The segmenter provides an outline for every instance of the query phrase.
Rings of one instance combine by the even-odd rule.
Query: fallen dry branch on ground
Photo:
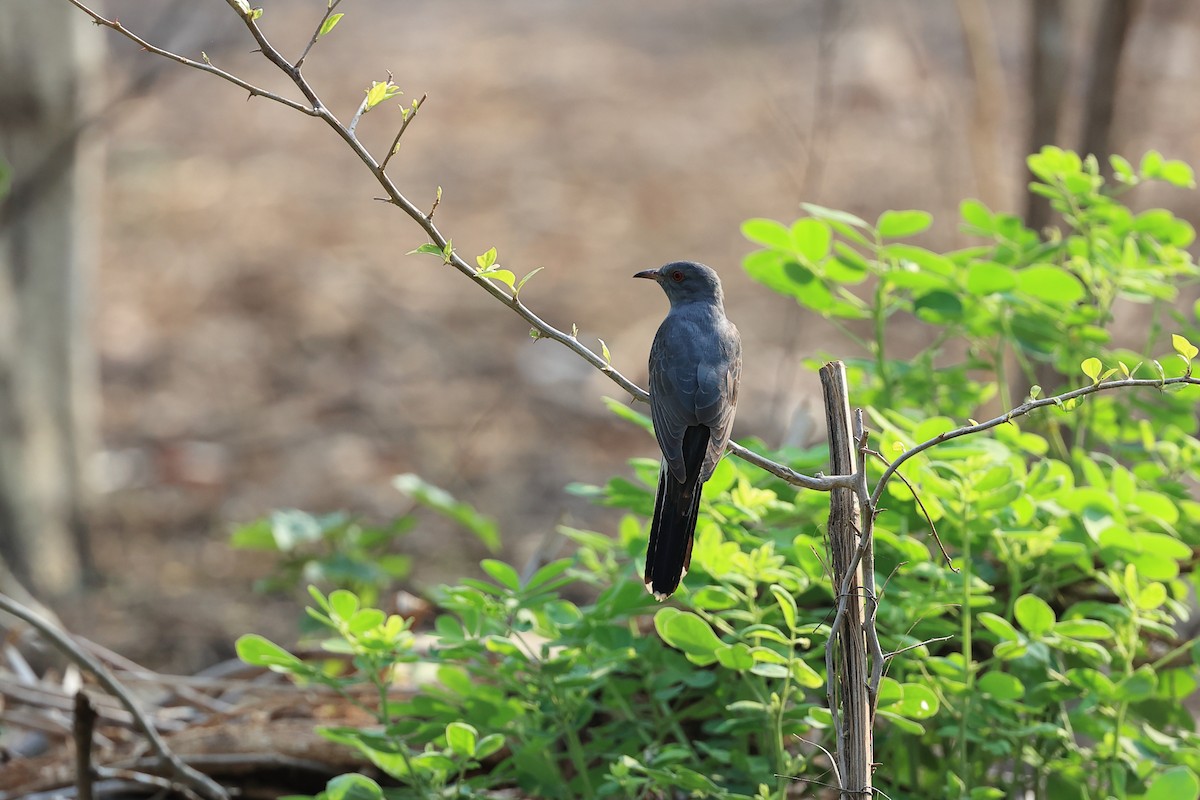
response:
[[[97,680],[96,673],[50,668],[38,674],[11,644],[6,644],[6,665],[0,669],[0,721],[4,722],[0,768],[0,800],[35,798],[83,798],[88,789],[95,800],[143,796],[202,797],[206,785],[244,798],[273,797],[288,793],[317,793],[331,776],[352,770],[372,774],[374,768],[350,749],[319,736],[317,726],[362,725],[370,721],[351,701],[321,687],[298,687],[287,678],[234,661],[216,665],[194,676],[161,675],[59,630],[59,635],[108,674],[106,681]],[[85,737],[91,744],[91,781],[77,781],[77,738],[82,727],[76,722],[76,697],[81,691],[96,716]],[[138,717],[152,728],[170,759],[149,744]],[[397,695],[410,693],[414,686],[397,684]],[[109,680],[119,688],[120,699],[110,693]],[[136,715],[126,707],[130,701],[138,708]],[[189,771],[182,774],[174,764],[181,764]],[[12,601],[0,597],[6,609]]]

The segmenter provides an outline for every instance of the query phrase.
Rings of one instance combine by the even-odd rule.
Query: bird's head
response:
[[[655,280],[662,287],[672,306],[697,301],[723,303],[723,293],[718,275],[714,270],[702,264],[688,261],[678,261],[666,264],[656,270],[646,270],[635,274],[634,277]]]

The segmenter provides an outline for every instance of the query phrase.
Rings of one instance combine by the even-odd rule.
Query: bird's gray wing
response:
[[[722,320],[723,324],[718,326],[710,357],[698,364],[697,371],[696,414],[699,421],[710,429],[711,433],[707,452],[702,466],[701,481],[707,481],[722,456],[730,436],[736,409],[741,367],[741,347],[740,336],[735,326],[726,320]]]
[[[667,466],[676,480],[682,483],[686,481],[686,468],[683,453],[684,434],[689,426],[699,424],[695,410],[698,385],[694,349],[695,342],[687,326],[679,324],[679,320],[669,315],[660,327],[651,347],[649,365],[650,405],[655,434]]]

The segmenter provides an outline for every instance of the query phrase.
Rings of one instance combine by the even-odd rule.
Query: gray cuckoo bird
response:
[[[646,561],[645,582],[648,590],[661,602],[675,591],[689,568],[702,485],[710,478],[728,443],[736,409],[741,363],[741,340],[736,327],[725,317],[722,288],[716,271],[699,263],[681,261],[637,273],[634,277],[656,280],[670,300],[670,310],[658,330],[650,350],[649,365],[650,402],[655,434],[663,455]]]

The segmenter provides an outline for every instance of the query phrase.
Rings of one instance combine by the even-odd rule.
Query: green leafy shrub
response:
[[[257,589],[264,592],[289,591],[306,584],[350,590],[365,604],[377,604],[382,592],[408,576],[412,558],[398,551],[397,544],[418,522],[415,510],[383,527],[366,524],[343,513],[315,515],[299,510],[279,510],[267,517],[235,528],[230,539],[234,548],[271,552],[278,555],[272,573],[258,583]],[[473,534],[491,551],[500,546],[495,522],[454,498],[450,494],[410,473],[394,477],[393,485],[418,504],[446,516]]]
[[[658,464],[635,459],[633,478],[572,490],[628,512],[615,536],[564,528],[579,547],[573,558],[550,563],[525,580],[503,561],[484,561],[485,576],[438,589],[433,650],[418,652],[404,623],[363,605],[353,592],[314,593],[313,616],[331,636],[325,647],[352,656],[351,669],[334,675],[254,636],[239,641],[242,658],[347,692],[361,683],[374,688],[376,727],[323,732],[359,750],[402,788],[384,789],[363,776],[342,776],[324,797],[467,797],[510,786],[534,797],[785,797],[791,790],[817,797],[829,783],[829,711],[824,706],[824,651],[834,600],[824,560],[828,499],[727,458],[705,487],[691,574],[669,607],[653,604],[637,578]],[[1200,538],[1200,506],[1190,495],[1200,477],[1194,387],[1172,390],[1108,390],[1017,418],[983,435],[958,438],[910,458],[887,488],[875,529],[879,635],[889,658],[876,721],[876,784],[892,798],[1186,798],[1200,795],[1200,738],[1182,700],[1197,688],[1196,645],[1179,639]],[[972,200],[962,205],[964,229],[978,244],[941,254],[906,241],[932,224],[922,211],[885,212],[873,225],[849,214],[811,206],[793,225],[752,219],[744,231],[760,248],[744,261],[749,275],[843,328],[864,353],[849,362],[854,403],[867,407],[874,449],[888,459],[971,419],[1012,409],[1021,397],[1131,374],[1160,380],[1189,371],[1198,321],[1173,309],[1181,285],[1200,275],[1187,252],[1194,230],[1164,210],[1135,213],[1117,200],[1123,190],[1149,179],[1191,186],[1191,169],[1151,152],[1137,168],[1114,158],[1117,188],[1105,185],[1095,161],[1050,148],[1030,159],[1035,192],[1048,196],[1063,218],[1063,229],[1043,235]],[[397,698],[388,692],[389,664],[426,661],[437,679],[415,697]],[[1152,324],[1137,344],[1114,341],[1111,323],[1120,302],[1150,305]],[[769,454],[803,473],[825,468],[822,447]],[[924,334],[912,352],[892,353],[896,323]],[[1167,326],[1181,334],[1174,355],[1158,358]],[[931,524],[953,556],[953,569],[930,540]]]

